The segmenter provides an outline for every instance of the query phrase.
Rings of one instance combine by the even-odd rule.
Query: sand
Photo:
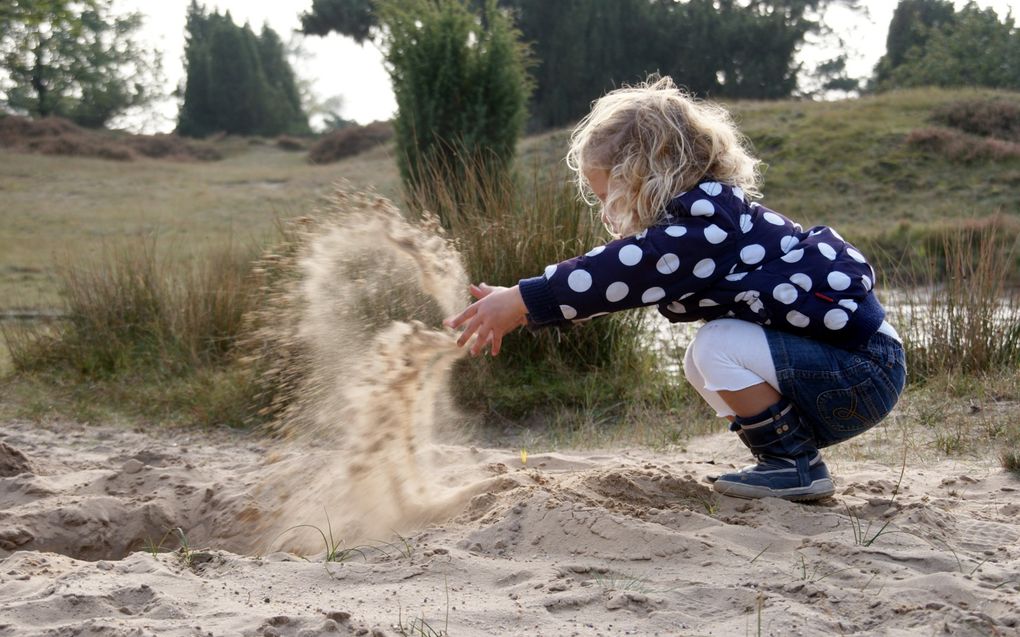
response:
[[[261,517],[272,514],[272,503],[258,497],[259,485],[273,467],[308,462],[310,452],[245,433],[141,430],[74,424],[4,423],[0,451],[0,635],[320,635],[416,634],[485,635],[1020,635],[1020,482],[989,462],[948,461],[907,468],[897,498],[891,499],[901,467],[847,460],[831,464],[838,483],[837,497],[812,506],[773,499],[746,501],[713,495],[704,477],[747,460],[727,433],[694,439],[685,452],[614,451],[596,454],[534,454],[523,465],[518,451],[441,445],[432,448],[437,485],[463,485],[467,469],[487,488],[446,518],[358,542],[342,562],[325,563],[321,537],[317,554],[301,557],[258,544],[274,538],[252,537]],[[857,544],[847,506],[873,534],[887,522],[886,531],[868,546]],[[190,548],[182,552],[175,533],[154,554],[144,548],[179,526]],[[324,515],[287,521],[327,529]],[[347,538],[333,519],[334,538]]]
[[[729,432],[694,438],[682,449],[533,454],[454,443],[462,418],[447,393],[451,367],[464,352],[437,322],[463,306],[466,276],[452,245],[424,224],[408,224],[385,199],[339,192],[326,219],[305,221],[291,248],[266,256],[267,292],[254,337],[277,424],[269,433],[177,430],[154,424],[134,429],[63,422],[0,422],[0,636],[67,635],[422,635],[1020,635],[1020,480],[1002,471],[994,460],[948,460],[898,465],[834,454],[830,461],[838,496],[813,504],[715,496],[706,478],[750,461],[746,451]],[[889,444],[882,425],[861,437],[874,448]]]

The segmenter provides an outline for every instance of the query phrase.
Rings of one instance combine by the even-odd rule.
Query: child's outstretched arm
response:
[[[465,326],[457,342],[459,346],[464,346],[473,334],[478,334],[470,350],[471,355],[477,355],[489,344],[492,357],[498,355],[504,335],[525,324],[527,310],[517,285],[509,288],[492,286],[484,284],[470,286],[470,292],[477,300],[459,314],[444,320],[444,325],[454,329]]]

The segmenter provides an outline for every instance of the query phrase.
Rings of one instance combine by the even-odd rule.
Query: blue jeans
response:
[[[904,388],[906,375],[905,357],[902,345],[890,336],[877,333],[860,349],[849,350],[777,330],[764,328],[777,374],[780,392],[795,404],[803,421],[812,428],[818,447],[824,447],[846,440],[862,433],[877,424],[892,410]]]

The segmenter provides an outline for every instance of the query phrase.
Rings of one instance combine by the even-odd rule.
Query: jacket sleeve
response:
[[[695,293],[710,287],[729,272],[735,261],[734,246],[738,229],[733,227],[722,214],[711,218],[693,217],[683,219],[671,225],[654,226],[634,236],[617,240],[595,248],[584,255],[547,267],[543,275],[519,281],[519,288],[528,310],[531,322],[538,325],[559,324],[565,321],[580,320],[616,311],[671,301],[689,293]]]

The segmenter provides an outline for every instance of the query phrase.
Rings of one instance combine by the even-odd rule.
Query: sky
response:
[[[380,51],[373,44],[357,45],[351,40],[334,34],[326,37],[304,37],[294,34],[299,25],[299,15],[310,8],[312,0],[204,0],[208,9],[229,10],[236,23],[249,21],[257,31],[266,22],[279,33],[285,42],[294,37],[300,42],[303,54],[292,62],[299,77],[310,83],[313,93],[319,101],[338,95],[343,97],[342,116],[362,123],[391,118],[396,106]],[[844,41],[849,55],[848,68],[850,77],[867,77],[884,52],[887,29],[897,0],[862,0],[867,12],[853,12],[841,6],[831,6],[824,20]],[[139,12],[146,18],[140,36],[146,43],[162,52],[168,93],[184,79],[183,54],[186,10],[190,0],[114,0],[114,10],[118,12]],[[148,132],[172,130],[176,119],[177,101],[168,98],[145,117],[136,117],[125,123],[127,127]],[[808,66],[835,56],[837,50],[808,42],[800,56]],[[1020,0],[977,0],[980,6],[994,8],[1002,18],[1009,9],[1020,18]],[[966,0],[955,0],[958,7],[966,4]]]

